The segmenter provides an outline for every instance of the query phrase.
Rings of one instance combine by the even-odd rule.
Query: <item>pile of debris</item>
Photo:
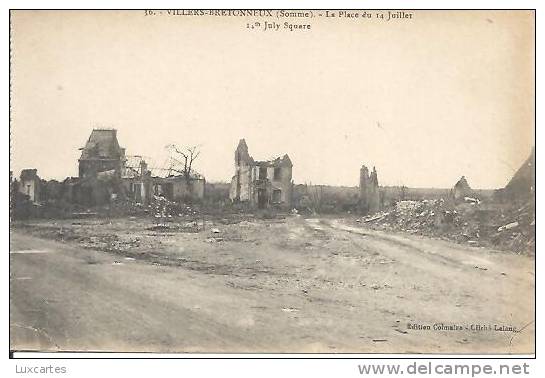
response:
[[[152,200],[149,205],[145,205],[136,201],[127,199],[116,199],[107,206],[97,206],[77,212],[72,212],[71,216],[74,218],[86,218],[94,216],[151,216],[158,219],[167,219],[175,217],[181,217],[192,218],[197,217],[200,213],[197,208],[181,203],[172,201],[162,196],[153,196]]]
[[[153,201],[149,206],[151,213],[156,218],[188,217],[195,217],[199,215],[199,211],[193,207],[180,203],[169,200],[162,196],[153,196]]]
[[[513,251],[519,253],[533,253],[535,248],[535,206],[529,203],[520,208],[516,208],[494,204],[483,204],[475,198],[466,197],[463,203],[455,204],[442,200],[399,201],[390,210],[374,214],[357,220],[368,227],[377,229],[403,231],[410,233],[436,237],[474,246],[486,246]]]
[[[111,203],[109,207],[105,207],[107,210],[102,211],[103,214],[109,212],[110,214],[122,216],[143,216],[149,214],[149,209],[141,204],[131,200],[123,199],[117,199]]]
[[[407,200],[397,202],[390,211],[386,211],[362,218],[360,222],[383,226],[383,228],[393,228],[400,231],[405,231],[411,233],[434,233],[447,228],[460,227],[462,220],[459,213],[455,210],[445,205],[443,198],[438,200],[433,200],[411,201]]]
[[[503,217],[501,226],[498,227],[492,237],[492,241],[494,245],[505,246],[509,249],[519,253],[526,252],[535,253],[535,201],[529,201],[525,205],[510,212]]]

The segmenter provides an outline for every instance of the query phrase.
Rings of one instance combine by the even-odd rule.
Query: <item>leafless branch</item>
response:
[[[170,151],[171,165],[170,170],[183,175],[189,184],[193,170],[193,166],[195,161],[200,155],[200,146],[180,147],[174,144],[170,144],[165,147]]]

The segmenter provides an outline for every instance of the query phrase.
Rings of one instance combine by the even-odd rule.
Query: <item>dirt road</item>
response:
[[[142,232],[138,240],[149,240],[157,246],[147,253],[118,253],[93,250],[78,244],[43,239],[17,228],[11,231],[10,269],[10,328],[12,349],[191,352],[253,352],[486,353],[534,353],[534,260],[530,257],[458,245],[443,241],[407,235],[383,233],[350,226],[341,220],[291,217],[281,222],[254,221],[222,226],[220,239],[209,232],[158,234]],[[123,238],[126,225],[106,225]],[[125,236],[135,238],[136,230],[130,229]]]

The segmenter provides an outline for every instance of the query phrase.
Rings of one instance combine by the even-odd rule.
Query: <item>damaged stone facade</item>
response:
[[[20,175],[19,192],[27,196],[30,201],[37,203],[41,200],[40,194],[41,190],[41,181],[37,173],[37,169],[23,169]]]
[[[150,203],[152,192],[152,180],[151,173],[148,169],[148,165],[144,159],[140,157],[134,157],[129,160],[128,158],[123,164],[121,181],[123,186],[123,194],[132,201],[146,205]]]
[[[148,163],[140,156],[128,156],[123,168],[122,181],[125,195],[132,201],[146,205],[150,203],[154,196],[160,196],[172,201],[197,201],[203,199],[205,192],[205,186],[206,182],[205,178],[196,172],[192,172],[189,178],[181,174],[175,175],[170,174],[164,176],[162,171],[154,168],[148,169]]]
[[[452,191],[452,196],[455,201],[462,201],[467,197],[473,197],[476,195],[475,194],[473,190],[468,183],[468,182],[465,176],[462,176],[456,183],[453,188]]]
[[[75,184],[75,190],[84,193],[79,198],[85,199],[86,204],[90,205],[105,204],[115,199],[127,199],[147,206],[152,200],[154,196],[162,196],[173,201],[195,200],[204,198],[205,178],[194,172],[189,179],[180,175],[160,176],[156,169],[148,167],[148,163],[140,156],[126,156],[125,149],[120,147],[117,137],[117,129],[93,129],[79,160],[79,178]]]
[[[362,214],[372,214],[381,210],[380,201],[380,195],[377,172],[374,166],[370,175],[368,168],[363,164],[360,170],[359,197],[359,209]]]
[[[125,149],[120,147],[117,138],[117,130],[113,129],[93,129],[85,145],[81,150],[82,152],[78,161],[79,165],[79,172],[78,179],[73,182],[73,188],[74,202],[86,206],[97,206],[106,205],[110,203],[112,199],[125,196],[121,179],[126,161],[125,154]]]
[[[235,174],[231,180],[230,195],[230,199],[234,202],[246,203],[252,208],[263,208],[275,207],[289,209],[292,205],[292,195],[293,191],[292,170],[293,165],[288,155],[271,160],[263,161],[255,161],[250,155],[248,151],[248,147],[244,139],[241,139],[235,152]]]
[[[117,138],[117,130],[113,129],[93,129],[87,142],[82,149],[82,153],[79,162],[79,178],[96,177],[98,173],[105,172],[110,172],[120,178],[123,169],[125,158],[125,149],[120,147]]]
[[[205,194],[205,187],[206,183],[205,178],[195,173],[188,179],[182,175],[169,176],[165,177],[153,177],[153,194],[156,195],[162,196],[172,201],[194,201],[203,199]]]

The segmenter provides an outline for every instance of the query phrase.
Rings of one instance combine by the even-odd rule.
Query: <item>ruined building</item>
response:
[[[41,181],[37,173],[37,169],[23,169],[20,174],[19,191],[27,196],[29,200],[35,203],[40,202],[41,198]]]
[[[206,182],[204,177],[198,173],[193,171],[188,178],[181,174],[175,175],[169,175],[165,177],[152,177],[153,183],[153,191],[154,195],[159,195],[173,201],[180,201],[184,202],[191,201],[198,201],[204,199]]]
[[[373,166],[373,171],[369,174],[368,168],[363,164],[360,170],[359,199],[359,206],[361,214],[372,214],[380,211],[380,196],[377,171]]]
[[[459,180],[454,186],[452,190],[452,196],[454,200],[459,201],[464,200],[465,197],[471,197],[475,196],[475,194],[473,190],[469,185],[467,179],[463,175]]]
[[[122,166],[121,176],[123,188],[124,188],[123,193],[127,198],[139,203],[146,205],[150,202],[152,190],[152,180],[151,173],[148,169],[148,166],[145,160],[141,156],[127,157]]]
[[[148,162],[141,156],[135,155],[126,155],[125,149],[120,147],[117,137],[117,129],[93,129],[79,159],[79,178],[74,184],[78,202],[90,205],[106,204],[115,199],[129,200],[146,205],[150,203],[154,196],[162,196],[173,201],[198,200],[204,197],[205,179],[194,171],[188,176],[165,174],[168,170],[148,166]]]
[[[288,155],[271,160],[263,161],[256,161],[249,155],[247,145],[244,139],[241,139],[235,152],[235,174],[232,179],[230,190],[230,199],[234,202],[239,202],[246,203],[253,208],[257,208],[278,207],[287,209],[291,207],[292,201],[293,184],[292,179],[292,169],[293,165]]]
[[[103,205],[110,203],[111,200],[120,196],[124,197],[123,188],[121,184],[121,177],[123,172],[125,161],[125,149],[120,147],[117,138],[117,130],[113,129],[93,129],[82,151],[79,161],[79,176],[78,180],[74,181],[73,200],[78,203],[88,206]]]
[[[118,177],[122,176],[121,175],[125,157],[125,149],[120,147],[117,138],[117,130],[113,129],[93,129],[89,138],[86,144],[82,149],[82,153],[79,162],[79,178],[96,177],[98,173],[102,173],[107,172]]]

